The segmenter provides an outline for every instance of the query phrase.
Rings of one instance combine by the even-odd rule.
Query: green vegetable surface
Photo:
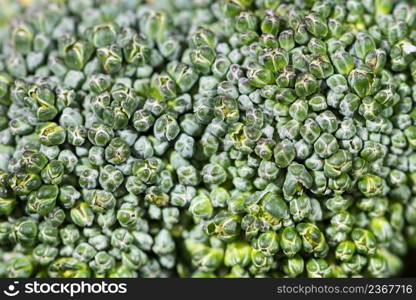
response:
[[[147,2],[137,0],[38,0],[21,10],[4,31],[0,44],[0,277],[387,277],[400,275],[406,262],[405,255],[416,243],[416,9],[406,2],[382,0],[161,0]]]

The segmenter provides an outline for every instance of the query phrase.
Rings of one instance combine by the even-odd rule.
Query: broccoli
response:
[[[376,0],[160,0],[146,2],[139,0],[36,0],[28,6],[17,8],[18,13],[0,34],[0,277],[364,277],[388,277],[401,275],[407,252],[416,245],[416,104],[416,8],[404,1]]]

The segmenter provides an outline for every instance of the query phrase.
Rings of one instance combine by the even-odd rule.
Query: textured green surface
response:
[[[416,119],[414,82],[416,78],[416,10],[404,2],[383,0],[270,1],[266,0],[160,0],[153,3],[136,0],[105,1],[71,0],[67,1],[39,1],[27,8],[3,9],[0,63],[0,275],[12,277],[249,277],[386,277],[400,275],[409,249],[416,245]],[[5,21],[13,12],[18,14],[13,21]]]

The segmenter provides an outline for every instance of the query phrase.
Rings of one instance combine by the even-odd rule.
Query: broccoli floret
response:
[[[0,30],[0,277],[23,277],[388,277],[401,275],[407,250],[416,246],[416,84],[416,8],[403,1],[375,0],[310,0],[306,1],[232,0],[119,0],[76,0],[58,1],[34,0],[26,6],[11,5],[16,16]]]

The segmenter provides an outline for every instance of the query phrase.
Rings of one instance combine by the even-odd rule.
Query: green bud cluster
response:
[[[0,277],[336,277],[387,277],[400,275],[408,248],[416,247],[416,104],[416,9],[405,2],[382,0],[311,0],[307,1],[235,0],[157,0],[150,3],[139,0],[78,0],[56,1],[37,0],[22,11],[0,36]]]

